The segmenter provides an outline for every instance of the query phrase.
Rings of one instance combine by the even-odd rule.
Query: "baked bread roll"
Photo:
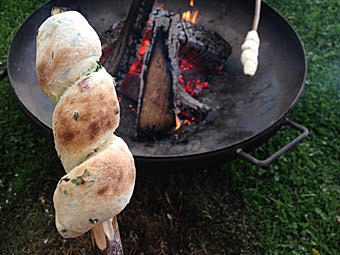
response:
[[[98,36],[79,12],[70,11],[54,15],[47,19],[38,30],[37,39],[36,68],[41,89],[56,105],[52,119],[53,132],[56,150],[67,173],[58,183],[53,197],[56,214],[56,226],[60,234],[66,238],[76,237],[86,232],[97,224],[104,222],[112,218],[125,208],[132,195],[136,176],[133,156],[124,141],[113,134],[119,123],[119,104],[117,98],[114,79],[106,72],[105,68],[97,63],[101,54],[101,46]]]
[[[56,104],[66,88],[78,80],[82,76],[91,71],[95,70],[101,54],[101,43],[97,34],[84,17],[79,12],[73,11],[69,11],[49,17],[40,27],[37,32],[36,68],[39,82],[42,90],[50,99],[54,103]]]

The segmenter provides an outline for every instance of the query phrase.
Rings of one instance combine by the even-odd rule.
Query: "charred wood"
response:
[[[102,44],[102,49],[108,48],[108,47],[112,48],[112,45],[114,45],[118,39],[121,32],[124,26],[124,21],[122,20],[120,20],[111,27],[111,28],[100,35],[100,39]]]
[[[155,0],[133,0],[133,1],[123,27],[120,33],[118,38],[114,44],[107,60],[104,64],[109,73],[115,77],[118,82],[123,80],[131,65],[137,57],[138,52],[138,48],[141,42],[146,26],[147,22]]]
[[[177,54],[176,58],[180,57],[201,70],[207,72],[216,73],[221,70],[233,50],[230,45],[221,35],[214,31],[208,29],[201,25],[192,23],[182,19],[180,14],[169,13],[167,10],[160,8],[154,8],[150,19],[157,19],[161,17],[169,17],[171,21],[168,23],[171,24],[169,35],[169,45],[174,45],[174,53]]]
[[[181,24],[179,31],[180,48],[179,53],[179,57],[184,58],[190,63],[203,71],[208,71],[212,73],[216,73],[222,70],[225,63],[232,51],[232,49],[228,42],[220,35],[214,31],[208,29],[198,24],[193,24],[189,22],[182,19]]]
[[[141,77],[141,73],[140,72],[132,71],[130,70],[128,74],[126,75],[119,88],[119,92],[126,96],[128,98],[134,101],[134,102],[138,102],[140,90]]]

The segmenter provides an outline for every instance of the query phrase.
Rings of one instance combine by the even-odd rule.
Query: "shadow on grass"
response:
[[[122,235],[127,254],[138,254],[142,251],[147,254],[253,254],[252,240],[254,240],[255,225],[247,221],[247,214],[244,209],[240,193],[232,183],[230,174],[227,169],[214,169],[192,173],[162,176],[140,175],[137,182],[134,196],[128,207],[120,216]]]
[[[248,222],[248,216],[243,205],[240,192],[233,184],[231,172],[226,169],[209,170],[172,175],[154,175],[142,173],[138,173],[134,194],[128,206],[118,217],[125,254],[255,254],[253,240],[254,240],[257,222]],[[61,165],[52,171],[42,184],[41,180],[31,185],[37,192],[25,194],[21,202],[12,207],[7,218],[1,224],[3,239],[0,249],[7,254],[89,254],[91,245],[89,233],[79,238],[65,240],[57,233],[54,223],[54,212],[52,199],[55,186],[59,178],[64,174]],[[34,197],[29,195],[34,193]]]

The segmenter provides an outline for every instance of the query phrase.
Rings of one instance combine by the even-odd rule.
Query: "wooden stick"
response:
[[[261,2],[261,0],[256,0],[255,5],[254,17],[253,21],[252,30],[253,30],[257,31],[260,18]]]
[[[117,216],[115,217],[95,226],[95,227],[91,229],[91,239],[93,247],[93,255],[123,255],[123,249],[118,227]]]

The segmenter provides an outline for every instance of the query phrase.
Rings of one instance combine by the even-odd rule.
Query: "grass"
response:
[[[212,254],[339,254],[340,232],[340,141],[340,60],[340,0],[311,1],[265,0],[288,19],[303,41],[308,61],[308,74],[305,91],[291,118],[309,128],[310,134],[306,140],[267,168],[258,168],[242,160],[235,160],[218,169],[210,169],[197,173],[155,176],[139,173],[132,201],[119,217],[121,233],[126,254]],[[0,168],[0,246],[1,254],[87,254],[89,235],[72,240],[63,240],[54,227],[54,212],[52,198],[56,184],[63,171],[51,142],[41,137],[34,127],[30,125],[24,117],[9,87],[6,77],[0,84],[0,149],[1,153]],[[15,32],[23,21],[42,1],[10,1],[0,1],[0,68],[5,67],[8,48]],[[291,128],[284,128],[252,154],[258,157],[272,153],[297,135]]]

